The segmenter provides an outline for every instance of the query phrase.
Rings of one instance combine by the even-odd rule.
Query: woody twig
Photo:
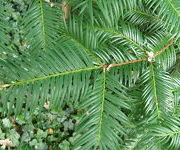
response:
[[[123,62],[115,64],[105,65],[103,66],[104,70],[109,71],[110,69],[110,68],[124,65],[131,64],[144,61],[150,61],[153,57],[154,58],[161,54],[171,46],[175,41],[176,40],[173,40],[171,41],[162,49],[156,53],[152,56],[151,55],[152,58],[150,59],[149,57],[144,58],[135,60],[127,61],[128,62]]]
[[[104,65],[96,66],[99,68],[103,68],[105,72],[106,71],[107,71],[111,70],[109,69],[113,67],[121,66],[129,64],[131,64],[139,62],[146,61],[153,62],[153,58],[154,58],[161,54],[171,46],[175,41],[176,40],[173,40],[169,43],[162,49],[156,53],[155,54],[153,53],[147,53],[148,55],[148,57],[135,60],[133,60],[125,62],[118,63],[116,64]],[[13,84],[9,84],[5,83],[7,84],[1,84],[0,86],[0,90],[6,88],[10,87],[11,85],[15,85]]]

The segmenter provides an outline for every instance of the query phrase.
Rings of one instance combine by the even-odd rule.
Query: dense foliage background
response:
[[[3,110],[0,105],[0,140],[8,139],[13,142],[14,146],[7,149],[28,150],[44,150],[48,149],[57,150],[55,149],[70,150],[70,141],[72,141],[71,137],[74,130],[76,121],[78,120],[81,113],[77,113],[77,110],[73,107],[71,103],[67,103],[62,109],[61,111],[53,111],[46,108],[41,109],[37,106],[32,114],[28,114],[24,115],[23,113],[15,117],[15,116],[8,117],[3,115]],[[10,0],[6,1],[3,1],[3,9],[5,13],[3,13],[5,20],[0,20],[6,22],[6,37],[8,34],[8,40],[6,46],[10,50],[10,53],[1,53],[1,58],[7,58],[8,54],[21,55],[24,53],[27,48],[26,43],[24,39],[23,28],[21,22],[22,22],[24,13],[26,12],[31,1],[23,0]],[[1,144],[0,149],[8,148],[2,145]],[[52,1],[50,2],[60,3],[60,1]]]
[[[34,150],[89,150],[93,149],[104,150],[180,150],[180,51],[179,47],[180,15],[180,0],[66,0],[0,0],[0,119],[0,149]]]

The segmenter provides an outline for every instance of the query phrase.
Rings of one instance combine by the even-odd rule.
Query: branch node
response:
[[[113,68],[113,64],[109,64],[111,65],[105,65],[103,66],[104,70],[104,72],[107,71],[109,71],[112,66]]]
[[[147,51],[146,54],[147,52],[148,58],[147,60],[150,62],[154,62],[155,54],[151,51],[152,52]]]

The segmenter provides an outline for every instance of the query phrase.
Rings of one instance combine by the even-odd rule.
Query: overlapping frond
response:
[[[126,150],[133,150],[131,149],[138,150],[148,150],[157,149],[164,150],[162,149],[174,150],[178,150],[180,146],[179,138],[180,135],[179,118],[167,116],[163,116],[159,123],[157,124],[150,124],[152,125],[147,124],[147,126],[143,129],[142,127],[138,127],[132,130],[130,134],[129,133],[129,138],[126,139],[125,142],[124,146],[121,147],[121,149]],[[136,132],[133,131],[137,130],[136,131]]]
[[[81,103],[80,109],[84,110],[85,112],[79,124],[76,132],[77,136],[75,142],[74,149],[89,150],[94,149],[111,150],[117,149],[119,142],[122,142],[122,136],[125,135],[125,130],[124,126],[130,126],[131,124],[128,118],[124,112],[131,109],[129,102],[128,96],[126,94],[126,88],[122,86],[119,82],[117,78],[114,78],[111,73],[102,72],[95,78],[95,82],[93,86],[87,95]]]
[[[117,47],[117,49],[121,48],[123,49],[125,45],[125,48],[131,50],[134,55],[142,57],[145,51],[143,40],[144,40],[142,33],[137,28],[132,25],[126,24],[123,21],[123,13],[127,11],[137,7],[137,5],[141,2],[136,0],[130,1],[131,2],[125,0],[121,1],[117,0],[109,1],[103,1],[99,0],[101,1],[93,1],[93,6],[96,13],[94,13],[94,23],[89,25],[85,24],[82,25],[89,29],[89,30],[85,29],[89,32],[89,37],[95,37],[97,39],[93,40],[96,46],[96,50],[95,53],[96,51],[100,57],[101,53],[106,53],[106,49],[102,52],[103,47],[108,48],[107,51],[111,52],[111,49],[114,49],[114,47]],[[83,2],[78,5],[78,6],[82,4],[87,5],[90,7],[90,3],[89,6],[88,3],[89,1],[83,1]],[[86,18],[82,21],[88,23],[87,18]],[[108,58],[109,54],[105,54],[107,55],[103,58]],[[92,38],[91,39],[90,41],[92,42]],[[78,30],[81,31],[83,30]]]
[[[170,31],[166,30],[166,26],[165,28],[164,23],[161,17],[160,19],[159,17],[155,12],[151,10],[151,8],[146,7],[145,8],[144,5],[140,6],[136,9],[128,12],[125,16],[125,21],[131,24],[136,25],[143,34],[144,36],[144,42],[147,47],[150,48],[155,46],[164,40],[164,38],[168,35]]]
[[[65,26],[63,30],[61,32],[61,37],[64,37],[68,39],[78,46],[79,47],[83,48],[81,49],[83,50],[92,57],[93,60],[92,61],[97,64],[101,64],[101,59],[98,58],[94,52],[94,50],[99,46],[97,46],[98,41],[97,37],[93,31],[89,29],[84,27],[85,25],[82,21],[74,17],[76,16],[72,16],[69,20],[67,24],[65,24]]]
[[[32,56],[27,54],[20,58],[14,59],[0,60],[1,68],[1,72],[0,70],[1,78],[1,83],[0,87],[2,88],[1,93],[2,97],[2,101],[3,108],[8,109],[5,111],[10,113],[14,112],[17,114],[21,112],[22,107],[24,104],[26,109],[30,109],[33,110],[39,103],[42,107],[47,100],[52,101],[52,105],[61,108],[58,104],[62,103],[64,99],[69,99],[75,100],[79,99],[81,92],[87,88],[90,78],[91,70],[95,70],[99,67],[94,66],[92,62],[90,57],[83,51],[78,47],[71,42],[64,39],[62,39],[57,42],[61,42],[61,46],[56,48],[59,50],[53,50],[46,52],[42,52],[36,53],[36,56]],[[71,56],[73,53],[73,59]],[[82,82],[79,86],[78,84]],[[14,93],[13,95],[10,93]],[[11,74],[8,73],[11,72]]]
[[[9,44],[10,38],[9,34],[8,36],[8,32],[7,30],[9,26],[8,22],[7,17],[5,14],[5,10],[3,5],[3,1],[0,1],[0,54],[1,56],[5,55],[4,56],[9,52],[13,53],[12,52],[11,50],[8,46],[7,48],[7,44]]]
[[[73,147],[74,150],[115,150],[119,149],[128,150],[152,150],[168,148],[168,150],[175,150],[180,148],[180,128],[178,116],[180,118],[180,76],[174,68],[176,57],[179,47],[177,36],[180,28],[179,4],[179,0],[91,0],[67,1],[72,8],[71,14],[68,18],[64,18],[59,4],[51,5],[43,0],[33,0],[24,17],[22,24],[24,28],[25,42],[29,47],[25,53],[18,57],[9,56],[7,59],[0,58],[0,105],[4,110],[4,114],[17,115],[23,110],[32,112],[38,106],[42,107],[47,102],[51,105],[49,107],[58,111],[65,101],[72,101],[74,105],[83,113],[75,132]],[[0,46],[0,53],[4,52],[8,38],[5,27],[6,25],[3,14],[2,3],[0,2]]]
[[[32,51],[45,50],[53,49],[56,47],[53,47],[57,44],[57,40],[59,36],[60,30],[61,25],[62,27],[63,21],[62,13],[60,10],[60,5],[51,7],[48,3],[47,3],[43,0],[33,0],[26,13],[23,18],[22,25],[24,29],[24,32],[26,43]]]
[[[166,117],[168,118],[164,118],[162,124],[158,125],[154,125],[150,127],[149,132],[150,135],[148,136],[152,136],[154,138],[153,141],[158,143],[162,145],[162,148],[165,147],[170,150],[178,150],[180,146],[180,122],[179,118],[175,118],[171,117],[172,118]]]
[[[164,25],[168,31],[169,31],[175,35],[179,36],[180,22],[180,1],[178,0],[145,0],[146,5],[148,8],[153,10],[159,17],[160,19],[161,17],[164,22]]]
[[[175,112],[176,113],[178,113],[180,110],[180,74],[174,74],[171,76],[173,83],[172,88],[173,88],[172,92],[173,91],[174,98]],[[178,116],[180,115],[179,113]]]
[[[140,62],[138,63],[123,65],[121,67],[117,67],[110,70],[112,74],[118,78],[120,83],[127,86],[128,87],[134,86],[141,76],[143,72],[146,68],[148,66],[147,62]]]
[[[144,7],[144,5],[140,5],[139,7],[138,5],[138,8],[132,10],[127,12],[125,15],[125,21],[127,21],[135,25],[137,25],[145,30],[147,29],[144,29],[148,27],[147,25],[151,24],[160,20],[156,14],[149,9]],[[159,28],[155,28],[156,30]],[[160,22],[161,24],[163,23],[161,22]]]
[[[98,27],[94,27],[94,31],[95,29],[98,33],[100,37],[106,38],[106,39],[110,44],[115,45],[113,46],[120,45],[122,47],[124,46],[129,48],[132,52],[133,53],[137,56],[142,57],[145,51],[143,43],[143,37],[141,32],[136,28],[132,26],[123,24],[125,25],[121,25],[117,28],[107,28],[102,26]],[[101,40],[103,40],[102,38]]]
[[[152,64],[150,64],[149,68],[143,74],[142,86],[144,87],[142,96],[145,101],[145,105],[146,113],[154,114],[155,115],[151,115],[155,118],[157,118],[161,117],[161,115],[165,114],[170,111],[172,111],[173,104],[172,99],[171,82],[170,76],[164,71],[160,68]]]
[[[180,53],[179,48],[177,48],[176,51],[177,55],[176,56],[176,62],[174,66],[173,67],[173,73],[180,73],[180,55],[179,51]],[[179,43],[178,45],[179,42],[177,42],[177,46],[179,47]]]
[[[176,59],[176,51],[179,47],[174,44],[175,45],[170,44],[173,42],[176,43],[174,39],[172,38],[174,37],[168,36],[168,34],[162,38],[160,42],[154,46],[150,48],[154,53],[161,52],[162,52],[162,54],[157,56],[155,60],[157,64],[158,63],[161,64],[164,70],[167,70],[171,68],[175,65]]]
[[[126,0],[110,0],[112,1],[106,0],[93,0],[95,1],[89,0],[81,0],[80,2],[74,1],[72,2],[75,6],[74,10],[77,10],[81,16],[83,16],[91,19],[87,21],[90,22],[92,25],[95,21],[96,23],[96,17],[99,16],[99,15],[101,11],[101,18],[105,19],[106,22],[110,25],[114,25],[114,23],[128,11],[134,9],[132,8],[136,8],[141,1],[135,0],[128,1]]]

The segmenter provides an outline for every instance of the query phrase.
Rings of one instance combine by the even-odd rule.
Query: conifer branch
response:
[[[105,65],[103,66],[106,71],[109,71],[110,69],[110,68],[124,65],[131,64],[144,61],[148,61],[148,57],[144,58],[135,60],[127,61],[128,62],[123,62],[115,64]],[[155,54],[154,55],[153,57],[156,57],[160,55],[172,45],[175,41],[176,40],[173,40],[170,42],[162,49]]]

